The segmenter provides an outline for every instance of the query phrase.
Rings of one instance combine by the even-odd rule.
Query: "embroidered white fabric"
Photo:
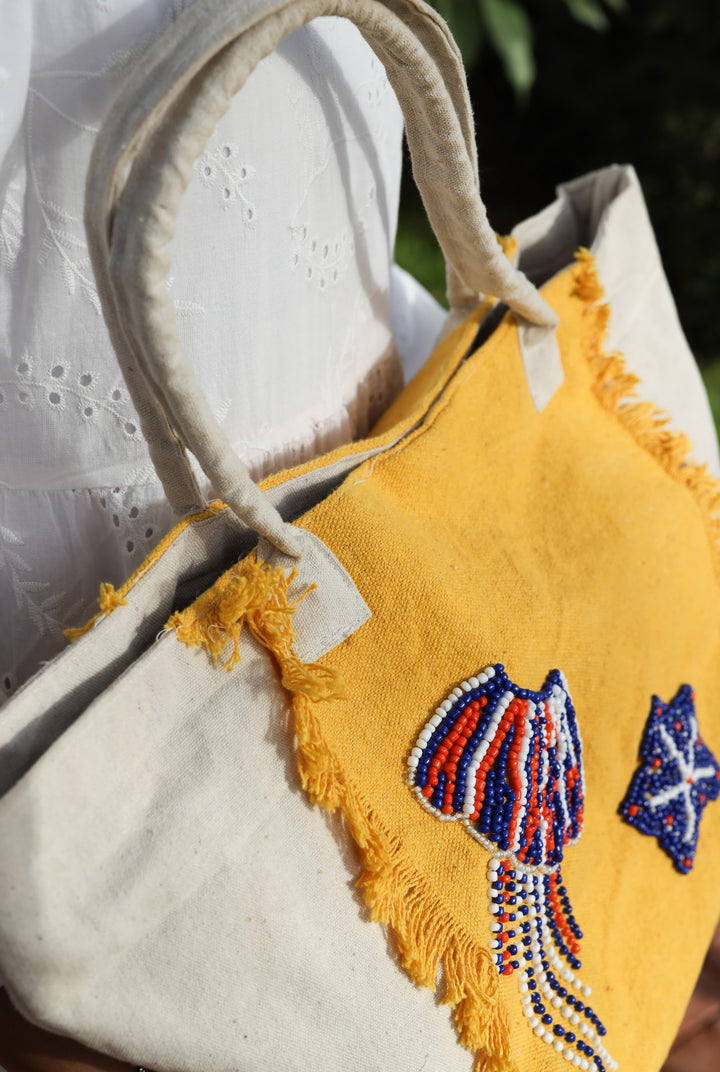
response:
[[[172,253],[171,291],[184,344],[220,423],[255,477],[292,465],[366,432],[403,383],[399,352],[412,370],[427,356],[443,319],[439,306],[408,277],[393,278],[392,262],[401,169],[402,116],[382,66],[354,27],[343,19],[321,19],[289,36],[255,71],[220,123],[199,162],[183,203]],[[105,331],[89,264],[82,221],[85,172],[95,133],[125,74],[189,0],[37,0],[24,4],[0,0],[0,496],[0,703],[64,644],[63,629],[91,615],[101,580],[122,583],[174,521],[159,487]]]

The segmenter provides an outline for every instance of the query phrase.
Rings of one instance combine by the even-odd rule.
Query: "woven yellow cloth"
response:
[[[702,820],[695,867],[681,875],[653,838],[642,835],[617,815],[637,763],[638,749],[654,693],[668,703],[685,681],[694,686],[699,726],[712,750],[720,749],[718,550],[713,516],[718,490],[703,470],[684,463],[687,442],[667,432],[652,407],[635,405],[627,397],[634,381],[602,346],[607,316],[591,260],[586,255],[542,290],[560,317],[559,339],[566,381],[543,412],[537,413],[529,396],[515,327],[510,317],[480,350],[462,363],[468,331],[451,340],[383,422],[383,431],[396,420],[412,421],[432,401],[425,420],[397,446],[359,468],[338,491],[299,521],[327,543],[350,573],[374,614],[369,622],[322,661],[342,672],[347,698],[319,704],[295,697],[301,768],[310,797],[329,808],[341,807],[365,859],[361,887],[375,918],[391,923],[406,971],[421,985],[438,986],[454,1006],[462,1041],[478,1053],[480,1069],[546,1072],[567,1066],[562,1056],[527,1027],[515,978],[500,978],[491,957],[487,870],[489,853],[456,823],[442,823],[422,809],[407,782],[407,757],[424,723],[453,687],[488,664],[503,662],[512,680],[536,691],[554,666],[565,673],[583,738],[586,785],[585,828],[579,843],[566,849],[563,873],[583,935],[581,976],[593,989],[592,1006],[607,1028],[604,1044],[623,1070],[657,1072],[667,1051],[698,972],[720,909],[720,804],[709,804]],[[456,367],[443,392],[437,385]]]
[[[358,883],[374,918],[391,924],[405,971],[420,985],[435,987],[454,1010],[461,1042],[474,1052],[481,1072],[552,1072],[567,1066],[563,1051],[578,1058],[576,1039],[539,1038],[523,1011],[522,972],[500,976],[492,949],[488,870],[491,853],[457,822],[438,822],[408,783],[408,757],[429,717],[454,688],[490,664],[502,663],[518,687],[539,691],[553,667],[564,672],[582,737],[586,789],[583,835],[566,849],[561,872],[583,933],[581,979],[592,988],[592,1008],[607,1029],[602,1067],[657,1072],[677,1029],[720,911],[720,803],[707,802],[693,868],[682,875],[657,842],[624,821],[618,812],[638,764],[638,751],[655,695],[667,705],[685,683],[692,685],[700,731],[715,755],[720,748],[719,486],[688,458],[689,445],[649,404],[633,402],[634,377],[603,346],[608,314],[591,255],[581,250],[576,263],[543,287],[543,295],[559,315],[558,338],[566,380],[541,414],[529,395],[515,323],[510,317],[468,358],[483,307],[446,340],[377,426],[373,441],[345,448],[266,482],[266,487],[373,444],[387,446],[298,522],[321,538],[349,572],[372,611],[371,620],[312,667],[298,666],[294,700],[300,772],[312,801],[343,812],[365,863]],[[264,595],[254,613],[263,632],[262,604],[285,617],[267,642],[284,671],[292,643],[291,609],[263,565],[250,565]],[[169,623],[186,642],[204,643],[201,634],[184,637],[182,626],[224,601],[238,574],[234,567],[205,596]],[[208,635],[222,624],[230,658],[242,621],[206,623]],[[322,673],[336,698],[312,700]],[[550,1006],[554,1022],[572,1027],[562,1011]],[[593,1057],[581,1050],[579,1059],[595,1072]]]

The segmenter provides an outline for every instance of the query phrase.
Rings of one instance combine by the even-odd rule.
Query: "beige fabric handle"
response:
[[[415,175],[432,223],[449,263],[455,266],[464,284],[454,279],[455,296],[465,300],[468,292],[492,292],[533,323],[552,324],[555,317],[522,274],[514,270],[500,251],[479,196],[473,132],[461,58],[442,20],[420,0],[219,0],[198,0],[156,45],[122,93],[97,141],[89,173],[86,212],[89,246],[107,322],[160,477],[174,506],[185,511],[200,499],[183,446],[190,448],[218,493],[242,519],[288,554],[300,553],[300,532],[284,524],[259,492],[216,423],[179,344],[173,308],[164,285],[169,266],[166,247],[172,236],[179,203],[196,161],[222,113],[255,66],[288,33],[318,15],[343,15],[353,20],[383,62],[404,112]]]

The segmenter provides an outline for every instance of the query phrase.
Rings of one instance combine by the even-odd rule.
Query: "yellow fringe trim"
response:
[[[691,457],[692,443],[686,434],[669,428],[670,417],[651,402],[636,401],[638,378],[628,370],[622,355],[604,351],[611,308],[607,303],[599,304],[605,296],[593,255],[584,247],[576,253],[573,294],[587,304],[586,314],[591,319],[586,355],[593,378],[592,390],[604,408],[613,413],[642,447],[652,454],[670,476],[687,487],[695,498],[704,518],[712,550],[716,575],[720,582],[720,483],[709,473],[706,465],[694,462]]]
[[[363,871],[357,882],[374,921],[389,924],[393,931],[402,965],[416,984],[435,991],[440,965],[444,969],[445,991],[442,1002],[454,1008],[455,1019],[461,1043],[476,1054],[477,1072],[518,1072],[510,1054],[509,1025],[498,998],[499,978],[490,950],[458,929],[453,917],[439,910],[437,900],[420,874],[406,860],[401,839],[388,834],[374,808],[366,803],[351,785],[325,741],[311,704],[303,697],[295,697],[294,705],[299,769],[303,786],[311,801],[332,812],[339,807],[348,824],[350,834],[362,853]]]
[[[240,660],[239,639],[245,624],[255,640],[271,652],[279,667],[283,686],[294,694],[302,694],[314,701],[335,698],[345,695],[341,675],[337,671],[314,664],[304,664],[293,651],[294,634],[292,626],[292,616],[301,600],[316,586],[312,584],[299,599],[291,603],[287,601],[288,586],[297,574],[294,569],[288,577],[283,569],[259,562],[253,553],[218,579],[216,583],[185,610],[173,613],[165,627],[174,630],[178,639],[190,647],[203,647],[210,653],[216,665],[226,646],[232,642],[233,652],[223,666],[231,672]]]
[[[98,620],[112,613],[117,607],[127,605],[127,600],[109,583],[103,583],[100,587],[100,594],[97,601],[100,609],[90,620],[80,627],[65,629],[64,636],[72,643],[91,629]]]

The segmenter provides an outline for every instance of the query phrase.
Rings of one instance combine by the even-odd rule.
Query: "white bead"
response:
[[[560,1039],[556,1039],[553,1043],[553,1047],[557,1052],[561,1052],[563,1048],[563,1044],[561,1040]]]
[[[551,1004],[555,1008],[560,1008],[562,1005],[562,999],[556,995],[552,1000]]]
[[[419,761],[419,757],[415,755],[409,755],[407,762],[408,767],[414,769],[418,767]]]
[[[472,688],[478,688],[480,683],[478,679],[478,678],[473,676],[469,678],[469,683]]]
[[[426,745],[430,738],[432,734],[428,729],[424,729],[419,736],[418,741],[419,745],[422,746]]]
[[[502,924],[496,922],[491,924],[491,931],[495,933],[498,933],[502,931]]]
[[[540,955],[536,954],[533,958],[533,963],[537,965],[539,965],[542,963],[542,959]]]
[[[579,1055],[580,1054],[576,1054],[573,1059],[573,1063],[577,1066],[579,1067],[581,1063],[581,1059]]]
[[[421,748],[416,746],[411,751],[411,755],[419,758],[422,756],[423,752]]]
[[[479,676],[479,684],[483,684],[487,683],[488,679],[488,675],[485,673],[481,673]]]
[[[520,999],[523,1004],[524,1005],[528,1005],[531,1003],[531,999],[529,995],[530,994],[522,994]]]
[[[577,1013],[572,1013],[569,1018],[571,1023],[576,1026],[580,1023],[580,1019]]]
[[[533,1017],[533,1009],[532,1005],[523,1005],[523,1011],[524,1015],[529,1019]]]
[[[572,1014],[573,1010],[569,1006],[565,1005],[562,1009],[562,1013],[565,1018],[570,1018]]]
[[[502,947],[502,943],[498,940],[492,940],[490,943],[490,948],[493,949],[501,949]]]
[[[573,1052],[569,1049],[564,1049],[563,1054],[564,1058],[569,1061],[573,1061],[575,1056]]]
[[[529,994],[529,988],[527,983],[520,983],[518,988],[521,995]]]
[[[493,871],[497,871],[500,867],[500,863],[498,859],[493,857],[488,862],[488,870]]]
[[[440,706],[441,710],[446,713],[452,708],[452,701],[447,698]]]
[[[534,1028],[534,1032],[536,1036],[541,1037],[545,1034],[545,1027],[540,1023]]]
[[[463,690],[461,688],[457,687],[452,690],[451,695],[458,699],[462,698],[463,694]]]
[[[494,667],[490,666],[486,667],[485,672],[488,678],[491,678],[495,676],[495,671]]]
[[[582,985],[581,990],[582,994],[587,997],[591,996],[592,992],[591,986],[586,985]]]
[[[542,1037],[544,1042],[551,1044],[554,1040],[553,1036],[549,1031],[545,1031]]]
[[[541,1024],[537,1016],[532,1016],[529,1020],[529,1026],[534,1029]]]
[[[572,973],[568,969],[564,969],[562,973],[562,978],[566,981],[571,983],[574,981],[574,977]]]

